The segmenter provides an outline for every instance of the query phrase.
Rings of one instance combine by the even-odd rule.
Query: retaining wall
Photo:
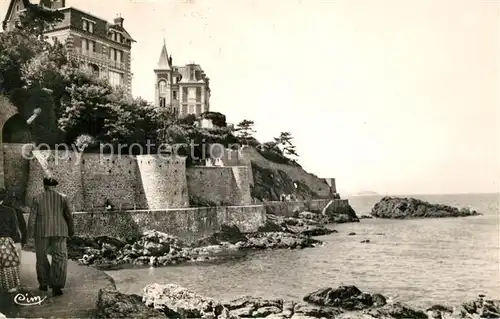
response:
[[[285,216],[289,217],[294,215],[296,213],[304,211],[320,211],[331,201],[328,199],[315,199],[317,200],[303,201],[274,201],[264,202],[263,204],[265,207],[266,213],[275,215],[280,216]],[[349,201],[345,199],[338,200],[333,200],[333,208],[340,211],[347,208],[349,205]]]
[[[263,205],[252,205],[250,206],[206,207],[196,208],[184,208],[161,210],[147,210],[100,212],[77,212],[73,214],[75,225],[75,234],[79,236],[108,236],[118,238],[124,238],[139,235],[148,230],[156,230],[177,236],[187,242],[191,242],[210,235],[221,230],[221,225],[235,225],[243,232],[254,232],[265,223],[266,219],[265,209]]]

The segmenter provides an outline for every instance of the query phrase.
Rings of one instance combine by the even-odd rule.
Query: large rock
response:
[[[500,318],[500,300],[490,300],[484,299],[484,295],[480,295],[478,299],[473,301],[467,302],[456,308],[452,315],[456,318]]]
[[[142,301],[142,297],[135,295],[129,295],[123,294],[115,290],[101,289],[98,294],[97,307],[97,313],[100,318],[162,318],[166,318],[165,314],[160,311],[147,307]]]
[[[314,247],[322,243],[321,241],[312,238],[308,236],[300,235],[284,232],[271,232],[267,233],[256,233],[247,235],[248,240],[242,244],[242,248],[245,249],[300,249],[308,247]]]
[[[288,217],[272,215],[271,214],[267,215],[267,220],[266,225],[259,229],[259,232],[285,232],[307,236],[322,236],[337,232],[336,230],[330,229],[324,226],[328,221],[324,216],[318,213],[306,212],[301,212],[295,217]]]
[[[151,306],[165,313],[167,317],[186,318],[216,318],[222,314],[223,306],[212,299],[201,296],[190,290],[174,284],[168,284],[162,285],[155,283],[144,288],[143,299],[142,299],[146,306]]]
[[[345,207],[338,207],[334,205],[334,201],[332,200],[324,207],[322,211],[322,215],[326,217],[329,223],[339,223],[358,222],[360,221],[353,208],[349,204]]]
[[[391,304],[388,304],[380,308],[372,309],[364,309],[366,310],[352,312],[352,311],[344,313],[334,317],[336,319],[428,319],[428,316],[423,312],[419,310],[415,310],[404,305],[399,303],[395,303]]]
[[[475,211],[465,208],[460,209],[458,208],[445,205],[435,204],[431,204],[427,202],[413,198],[385,197],[372,207],[371,215],[378,218],[404,219],[409,218],[430,218],[453,217],[460,217],[481,215]]]
[[[324,306],[341,308],[347,310],[360,310],[372,307],[380,307],[386,305],[386,300],[384,296],[378,294],[370,295],[370,294],[361,292],[356,286],[341,286],[336,289],[332,288],[323,288],[309,294],[304,297],[303,300],[310,303],[320,306]]]

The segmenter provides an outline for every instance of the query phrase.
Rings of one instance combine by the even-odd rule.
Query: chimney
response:
[[[65,0],[55,0],[57,1],[52,1],[52,3],[51,8],[53,9],[57,9],[64,8],[65,6]]]
[[[119,27],[123,27],[123,23],[124,19],[120,16],[118,18],[117,16],[114,20],[114,22],[115,24],[121,26]]]

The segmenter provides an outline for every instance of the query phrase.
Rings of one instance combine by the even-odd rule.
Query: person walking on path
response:
[[[16,192],[13,190],[7,193],[7,195],[0,204],[10,207],[15,210],[17,217],[19,229],[21,237],[20,242],[16,242],[16,248],[18,252],[20,259],[21,255],[22,248],[26,245],[27,241],[27,227],[25,219],[22,211],[17,204],[16,197]],[[21,263],[21,258],[19,262]]]
[[[55,297],[63,294],[62,290],[65,286],[67,274],[68,253],[67,250],[67,238],[73,236],[74,232],[74,227],[73,218],[71,213],[66,195],[57,192],[55,188],[58,184],[57,180],[50,178],[43,178],[44,192],[36,196],[33,200],[32,206],[28,223],[28,238],[35,238],[36,266],[37,277],[39,284],[39,290],[47,292],[49,285]],[[50,249],[52,257],[52,264],[49,263],[47,255]]]
[[[15,210],[3,204],[3,202],[6,198],[7,194],[5,190],[0,190],[0,312],[9,312],[13,305],[12,293],[18,292],[21,284],[20,281],[20,261],[19,254],[15,245],[21,241],[21,237],[18,224],[18,221]]]

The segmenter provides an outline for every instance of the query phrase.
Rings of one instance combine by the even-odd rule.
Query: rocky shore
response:
[[[500,300],[486,300],[482,295],[476,300],[451,308],[437,304],[425,310],[414,309],[401,303],[389,303],[383,295],[363,292],[354,286],[341,286],[337,288],[322,288],[305,296],[302,301],[289,301],[281,299],[266,300],[261,298],[243,297],[227,302],[221,302],[211,298],[207,298],[187,289],[174,284],[167,284],[163,285],[154,283],[144,288],[142,297],[138,295],[127,295],[114,290],[100,290],[98,295],[97,308],[99,318],[188,318],[221,319],[254,318],[272,318],[277,319],[288,318],[297,319],[302,318],[377,319],[421,319],[500,318]]]
[[[433,204],[420,200],[412,198],[384,197],[379,202],[374,205],[371,212],[371,216],[378,218],[399,219],[424,218],[462,217],[482,215],[473,210],[466,208],[459,208],[438,204]]]
[[[85,265],[91,265],[104,270],[120,269],[125,265],[165,266],[191,262],[200,262],[234,257],[245,251],[269,249],[299,249],[318,246],[323,242],[311,237],[329,234],[337,231],[325,227],[323,217],[319,214],[304,212],[295,217],[284,217],[269,215],[266,224],[255,233],[243,234],[236,226],[223,226],[221,231],[193,243],[187,244],[178,238],[158,231],[148,231],[138,238],[117,239],[105,236],[92,238],[76,237],[71,238],[68,242],[69,257]]]

